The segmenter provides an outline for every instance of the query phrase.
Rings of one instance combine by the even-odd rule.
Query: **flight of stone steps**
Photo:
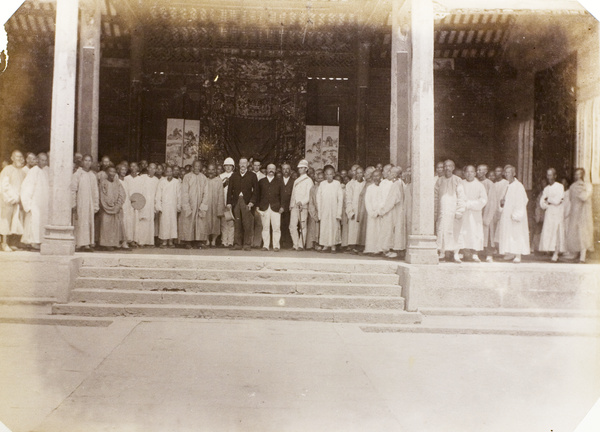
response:
[[[349,259],[283,258],[268,256],[138,255],[99,254],[83,254],[79,275],[67,303],[53,305],[52,314],[101,317],[135,316],[144,317],[186,317],[216,319],[268,319],[377,324],[413,324],[421,321],[421,313],[405,311],[395,264],[382,261]]]

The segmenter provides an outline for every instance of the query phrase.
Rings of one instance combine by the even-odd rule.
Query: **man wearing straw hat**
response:
[[[299,163],[297,167],[299,176],[294,183],[290,204],[290,233],[292,238],[294,250],[303,250],[305,247],[308,209],[308,205],[310,196],[310,191],[313,185],[313,181],[307,176],[308,166],[308,161],[303,159]],[[300,230],[297,228],[300,222]]]

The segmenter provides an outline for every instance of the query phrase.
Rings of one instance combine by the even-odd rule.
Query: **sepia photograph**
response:
[[[600,2],[591,0],[1,0],[0,9],[0,432],[600,432]]]

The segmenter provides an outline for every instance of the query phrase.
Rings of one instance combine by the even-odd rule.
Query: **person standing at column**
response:
[[[262,234],[263,250],[268,251],[271,240],[270,230],[272,227],[273,235],[273,250],[277,252],[280,250],[281,228],[281,215],[283,212],[283,207],[282,200],[284,192],[284,188],[283,181],[275,176],[276,166],[270,163],[267,167],[267,176],[258,181],[259,192],[258,195],[259,198],[257,211],[262,220]]]
[[[90,155],[83,156],[82,166],[75,173],[72,178],[71,184],[72,200],[72,206],[75,211],[75,238],[76,248],[85,252],[92,252],[93,250],[95,235],[94,216],[99,210],[99,195],[97,178],[94,172],[91,171],[92,159]]]
[[[111,166],[106,169],[106,178],[100,179],[99,190],[99,201],[100,205],[99,218],[100,223],[99,226],[100,233],[99,238],[99,245],[109,250],[113,250],[117,247],[122,246],[126,248],[126,240],[124,232],[123,213],[123,205],[127,198],[125,191],[121,183],[117,177],[116,169]]]
[[[514,263],[520,263],[522,256],[530,254],[529,234],[527,214],[527,206],[528,198],[524,187],[515,177],[516,171],[513,166],[507,165],[504,170],[504,175],[508,184],[505,195],[500,201],[500,219],[498,225],[497,232],[499,240],[499,252],[504,255],[504,259],[508,261],[512,258]]]
[[[346,213],[348,217],[348,250],[353,250],[354,252],[358,252],[359,236],[360,227],[357,219],[359,202],[360,195],[365,186],[364,171],[362,167],[358,166],[354,170],[354,176],[352,180],[350,180],[346,186]]]
[[[382,201],[380,189],[380,185],[382,174],[380,170],[375,170],[372,174],[372,183],[366,187],[365,200],[365,206],[367,215],[366,226],[365,246],[364,251],[365,254],[379,254],[382,252],[382,248],[379,242],[380,238],[379,234],[381,227],[381,217],[380,212],[382,205]]]
[[[304,249],[306,245],[308,207],[310,196],[310,191],[314,183],[307,175],[308,167],[308,162],[302,159],[297,166],[299,177],[295,180],[290,201],[290,223],[289,228],[293,243],[293,249],[300,251]],[[300,222],[300,231],[297,229]]]
[[[459,255],[459,246],[456,241],[460,231],[461,221],[465,208],[465,194],[461,179],[453,173],[455,169],[455,163],[451,160],[444,161],[444,177],[439,178],[434,189],[434,197],[437,232],[437,244],[440,259],[445,259],[446,251],[452,251],[454,261],[458,263],[462,262]]]
[[[382,249],[383,254],[387,256],[390,252],[393,245],[393,215],[391,212],[393,205],[383,211],[383,207],[384,207],[393,184],[396,180],[396,176],[401,170],[399,171],[393,167],[387,165],[383,168],[390,167],[384,172],[385,178],[382,179],[379,186],[380,190],[381,205],[380,212],[381,219],[379,232],[380,238],[379,243]]]
[[[545,252],[553,252],[551,262],[557,262],[560,253],[566,252],[564,215],[564,206],[563,204],[565,196],[564,187],[561,183],[556,181],[556,171],[553,167],[547,170],[547,178],[548,184],[544,189],[540,201],[540,206],[545,212],[544,221],[541,236],[539,250]]]
[[[464,170],[466,179],[462,181],[465,192],[465,199],[466,197],[465,210],[462,219],[459,244],[461,248],[467,249],[469,251],[473,261],[481,263],[478,252],[483,250],[484,240],[484,236],[482,210],[487,203],[487,196],[485,187],[480,181],[475,178],[476,171],[474,166],[470,165]]]
[[[293,244],[290,232],[290,204],[293,187],[295,181],[291,176],[292,173],[290,164],[284,163],[281,167],[282,180],[284,188],[282,199],[282,205],[284,210],[281,216],[281,247],[287,249],[291,248]]]
[[[227,247],[233,246],[234,238],[234,220],[227,220],[224,216],[221,220],[221,242],[222,246]],[[229,180],[234,170],[234,162],[232,158],[229,157],[225,159],[223,165],[224,171],[219,176],[222,182],[224,201],[226,204],[227,199]]]
[[[21,186],[26,176],[26,172],[23,169],[25,162],[23,155],[20,151],[16,150],[11,153],[11,164],[6,166],[0,174],[0,234],[2,238],[2,250],[6,252],[11,252],[17,248],[8,246],[8,236],[13,235],[23,235],[23,216],[20,205],[20,194]]]
[[[392,168],[391,176],[394,180],[392,185],[383,202],[383,206],[380,213],[384,215],[381,222],[384,223],[388,214],[390,227],[380,230],[380,242],[382,244],[386,243],[386,247],[382,247],[387,258],[398,258],[398,252],[406,250],[406,239],[405,202],[405,184],[401,178],[403,169],[399,166]],[[381,233],[385,233],[387,237],[383,237]],[[388,252],[385,252],[387,246]]]
[[[197,160],[193,162],[191,172],[185,174],[181,187],[181,230],[179,233],[179,239],[184,242],[187,249],[191,249],[195,241],[198,249],[202,248],[200,242],[204,242],[208,239],[204,230],[200,207],[202,202],[208,181],[206,177],[202,172],[202,162]]]
[[[239,160],[239,171],[234,172],[230,178],[229,185],[227,203],[227,208],[233,211],[234,221],[234,250],[239,250],[243,248],[246,251],[250,251],[252,247],[254,224],[254,218],[253,209],[257,202],[258,198],[258,181],[256,175],[252,172],[248,170],[248,162],[247,158],[243,157]]]
[[[159,183],[156,194],[155,204],[157,213],[160,213],[158,236],[161,242],[160,248],[175,248],[174,242],[178,237],[178,214],[181,210],[181,182],[173,177],[173,168],[167,165],[163,173],[164,174]]]
[[[255,214],[254,223],[254,231],[253,238],[252,247],[257,248],[261,248],[262,236],[262,218],[258,215]],[[256,176],[259,183],[265,177],[265,173],[264,175],[261,170],[262,165],[260,160],[256,159],[253,159],[252,164],[252,170]]]
[[[204,230],[208,240],[207,245],[212,247],[216,247],[216,242],[217,238],[220,234],[221,220],[224,216],[225,204],[223,193],[223,186],[221,178],[217,176],[216,164],[209,164],[207,167],[207,182],[202,203],[200,209]]]
[[[24,233],[21,242],[28,245],[35,250],[40,250],[40,246],[44,235],[44,228],[48,223],[49,199],[50,190],[49,186],[48,171],[43,168],[47,168],[48,158],[45,153],[40,153],[37,158],[38,164],[30,169],[22,184],[20,193],[22,206],[25,213]]]
[[[594,245],[593,219],[592,202],[592,185],[584,181],[586,171],[582,168],[577,168],[574,173],[574,182],[570,187],[568,191],[570,207],[566,232],[566,244],[568,252],[574,254],[579,252],[579,262],[585,263],[587,251],[594,251]]]
[[[332,253],[336,253],[336,245],[341,243],[341,223],[344,197],[342,188],[340,182],[334,179],[335,171],[332,165],[328,165],[324,168],[325,180],[320,183],[317,193],[317,203],[319,227],[319,243],[325,252],[329,248]]]

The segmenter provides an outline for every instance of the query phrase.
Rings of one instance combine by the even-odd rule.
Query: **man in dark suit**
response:
[[[238,250],[243,249],[247,251],[251,250],[253,237],[254,221],[253,208],[256,204],[258,200],[258,183],[256,175],[252,172],[248,170],[248,160],[242,156],[239,162],[239,171],[232,174],[229,181],[227,200],[227,208],[233,209],[234,223],[234,250]]]
[[[276,166],[270,163],[267,167],[267,176],[263,178],[259,181],[259,193],[258,212],[262,220],[262,232],[263,250],[269,251],[270,239],[270,228],[272,228],[273,234],[273,248],[277,253],[280,249],[281,225],[281,215],[284,210],[282,203],[284,191],[284,185],[283,181],[275,176]]]
[[[293,243],[289,229],[290,219],[290,202],[294,184],[294,180],[291,176],[291,166],[286,163],[282,165],[282,177],[283,189],[282,202],[283,212],[281,215],[281,226],[283,227],[281,230],[281,246],[287,249],[291,248]]]

